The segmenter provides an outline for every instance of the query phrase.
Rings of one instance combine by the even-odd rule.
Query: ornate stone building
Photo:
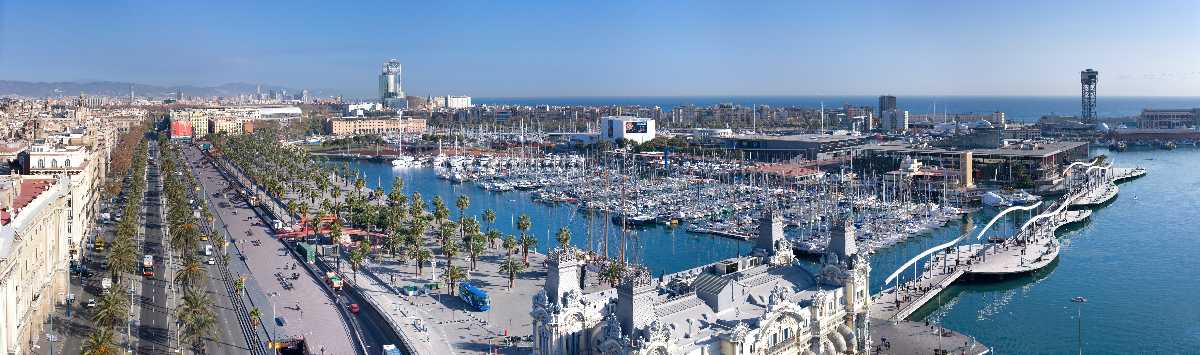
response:
[[[616,288],[589,281],[603,268],[599,263],[587,261],[583,253],[574,249],[558,249],[550,252],[547,285],[534,298],[532,305],[534,353],[547,355],[576,354],[866,354],[870,348],[867,315],[869,305],[868,280],[870,268],[866,258],[856,253],[854,229],[850,223],[838,224],[819,273],[813,274],[794,263],[790,242],[784,239],[780,218],[769,211],[764,213],[754,252],[748,256],[733,258],[655,279],[646,268],[628,265]]]

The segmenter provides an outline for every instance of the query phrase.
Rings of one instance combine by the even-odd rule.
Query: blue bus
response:
[[[486,292],[470,283],[464,282],[459,285],[459,295],[462,300],[479,311],[488,311],[490,308],[490,298]]]

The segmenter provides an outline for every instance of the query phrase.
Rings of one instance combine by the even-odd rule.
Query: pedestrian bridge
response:
[[[1070,167],[1080,178],[1068,187],[1068,193],[1039,214],[1032,217],[1018,229],[1014,235],[999,242],[982,240],[985,233],[998,221],[1013,212],[1035,210],[1043,204],[1010,207],[995,216],[972,239],[970,233],[965,233],[957,238],[924,251],[906,262],[885,279],[883,289],[872,301],[870,313],[872,318],[898,321],[906,319],[952,284],[965,276],[1003,277],[1033,272],[1054,263],[1060,252],[1060,244],[1054,233],[1064,226],[1084,221],[1090,217],[1091,210],[1068,210],[1071,205],[1091,205],[1097,197],[1115,193],[1115,183],[1144,174],[1144,170],[1115,169],[1110,166],[1099,166],[1098,160],[1087,163],[1077,163]],[[898,282],[910,269],[913,276],[908,281]],[[919,266],[921,260],[927,261]]]

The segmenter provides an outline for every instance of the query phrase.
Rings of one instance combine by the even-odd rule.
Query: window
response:
[[[44,159],[38,159],[37,168],[42,169],[40,168],[44,168]]]
[[[51,168],[54,169],[58,167],[56,159],[52,159],[51,162]]]
[[[70,159],[66,159],[63,164],[64,169],[65,168],[71,168]]]

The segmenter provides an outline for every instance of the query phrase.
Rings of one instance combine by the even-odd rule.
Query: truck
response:
[[[403,355],[403,354],[398,348],[395,344],[386,344],[382,346],[383,353],[381,354],[385,355]]]
[[[343,282],[341,278],[334,272],[330,271],[331,272],[326,272],[326,283],[335,290],[341,290],[343,286]]]
[[[148,277],[154,277],[154,263],[152,255],[145,255],[142,262],[143,276]]]

